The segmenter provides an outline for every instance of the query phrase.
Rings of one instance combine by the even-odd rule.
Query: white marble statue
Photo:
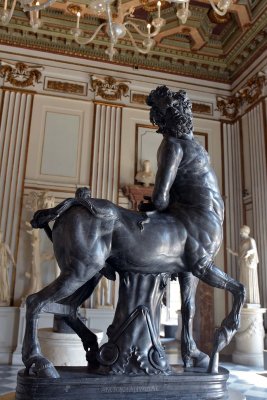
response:
[[[15,268],[15,262],[13,256],[9,247],[6,243],[3,242],[2,236],[2,232],[0,230],[0,306],[9,306],[11,297],[10,291],[9,276],[9,269],[11,263]]]
[[[107,278],[105,277],[103,277],[98,284],[95,290],[95,308],[99,308],[109,307],[113,306],[108,302],[108,284],[109,282]]]
[[[149,160],[145,160],[143,163],[142,170],[138,172],[137,173],[135,177],[135,178],[138,182],[143,183],[144,187],[149,187],[150,184],[154,183],[155,179],[155,176],[151,168],[151,163]]]
[[[229,249],[227,250],[235,256],[238,256],[240,270],[240,274],[239,278],[240,282],[244,284],[246,289],[246,303],[251,304],[260,305],[259,289],[258,280],[257,266],[259,261],[258,256],[257,248],[255,240],[249,236],[250,232],[250,228],[245,225],[240,228],[240,237],[241,239],[238,253]]]
[[[29,295],[38,291],[42,289],[43,286],[41,269],[41,265],[44,261],[48,261],[53,259],[53,253],[45,253],[41,254],[40,247],[40,229],[32,229],[32,228],[29,222],[26,222],[27,232],[31,238],[31,267],[30,272],[26,272],[26,277],[30,279],[29,285],[26,291],[23,296],[23,301]],[[26,204],[26,208],[30,210],[32,214],[39,209],[43,209],[47,208],[54,207],[55,203],[55,198],[47,192],[30,192],[28,196]]]

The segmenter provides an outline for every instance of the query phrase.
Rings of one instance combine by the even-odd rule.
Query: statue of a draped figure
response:
[[[9,269],[11,263],[15,268],[15,262],[13,256],[9,247],[6,243],[3,242],[2,236],[2,232],[0,230],[0,306],[9,306],[10,304],[10,300],[11,296],[10,292],[9,275]]]
[[[246,289],[246,304],[255,304],[259,305],[260,303],[259,289],[258,278],[257,266],[259,262],[257,248],[255,240],[250,236],[250,229],[247,225],[243,225],[240,230],[240,239],[241,237],[238,253],[228,248],[229,252],[235,256],[238,256],[239,265],[240,269],[240,274],[239,279],[241,283],[243,283]]]

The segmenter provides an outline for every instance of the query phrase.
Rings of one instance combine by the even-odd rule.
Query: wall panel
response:
[[[13,254],[16,254],[18,239],[19,218],[21,210],[21,203],[25,170],[25,166],[27,150],[28,136],[30,123],[33,95],[25,93],[5,90],[4,89],[2,97],[2,110],[0,130],[0,152],[1,156],[0,163],[0,208],[1,212],[0,216],[1,230],[4,236],[4,240],[10,247]]]

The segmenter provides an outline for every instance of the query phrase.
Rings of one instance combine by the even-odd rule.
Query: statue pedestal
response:
[[[87,366],[86,353],[83,347],[81,340],[76,333],[71,334],[69,333],[61,333],[55,332],[50,328],[43,328],[38,330],[38,336],[42,351],[43,355],[47,358],[56,366]],[[103,332],[99,330],[90,328],[91,330],[97,337],[99,345],[103,338]]]
[[[17,381],[16,400],[39,400],[43,399],[56,400],[79,400],[83,399],[106,400],[160,400],[164,399],[183,400],[198,400],[229,399],[226,383],[230,373],[224,368],[219,368],[219,374],[208,374],[204,372],[188,372],[184,372],[182,366],[173,366],[173,372],[169,375],[116,375],[101,374],[92,371],[90,372],[84,367],[63,367],[57,368],[60,375],[60,379],[42,378],[38,378],[34,375],[24,376],[24,370],[19,371]]]
[[[267,309],[261,308],[256,308],[250,307],[248,308],[243,308],[241,312],[241,324],[239,330],[235,336],[236,348],[233,354],[232,360],[234,363],[252,366],[263,367],[263,360],[264,338],[265,333],[263,326],[263,315]]]

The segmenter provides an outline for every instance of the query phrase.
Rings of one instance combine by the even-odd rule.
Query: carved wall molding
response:
[[[266,77],[264,73],[263,72],[259,72],[259,73],[255,75],[246,82],[245,86],[238,92],[241,96],[243,100],[249,104],[251,104],[258,100],[262,94],[264,85],[266,81]]]
[[[199,103],[193,102],[192,103],[192,112],[194,113],[203,114],[212,115],[212,104]]]
[[[235,96],[223,97],[218,96],[217,99],[217,107],[220,112],[221,112],[221,115],[233,120],[237,117],[239,111],[239,107],[241,103],[241,100],[239,96],[233,95]]]
[[[44,90],[48,90],[60,92],[70,94],[75,94],[79,95],[84,96],[87,94],[87,84],[85,83],[77,83],[69,81],[60,80],[56,80],[52,78],[48,78],[50,79],[45,79],[44,88]]]
[[[100,96],[102,98],[106,100],[121,100],[121,96],[126,96],[129,90],[129,86],[126,84],[131,82],[127,81],[116,79],[110,76],[106,77],[100,77],[92,75],[91,78],[91,82],[92,88],[95,93],[96,96]]]
[[[246,104],[250,105],[257,101],[261,97],[263,93],[263,89],[266,82],[266,76],[264,72],[260,71],[249,79],[246,82],[241,89],[236,92],[233,96],[225,97],[217,96],[217,108],[221,113],[221,115],[233,120],[237,117],[241,106]]]
[[[33,86],[37,83],[39,83],[42,76],[40,69],[44,68],[41,66],[36,66],[28,65],[22,62],[18,62],[14,64],[8,63],[2,61],[0,67],[0,76],[7,82],[16,87],[23,88]]]

